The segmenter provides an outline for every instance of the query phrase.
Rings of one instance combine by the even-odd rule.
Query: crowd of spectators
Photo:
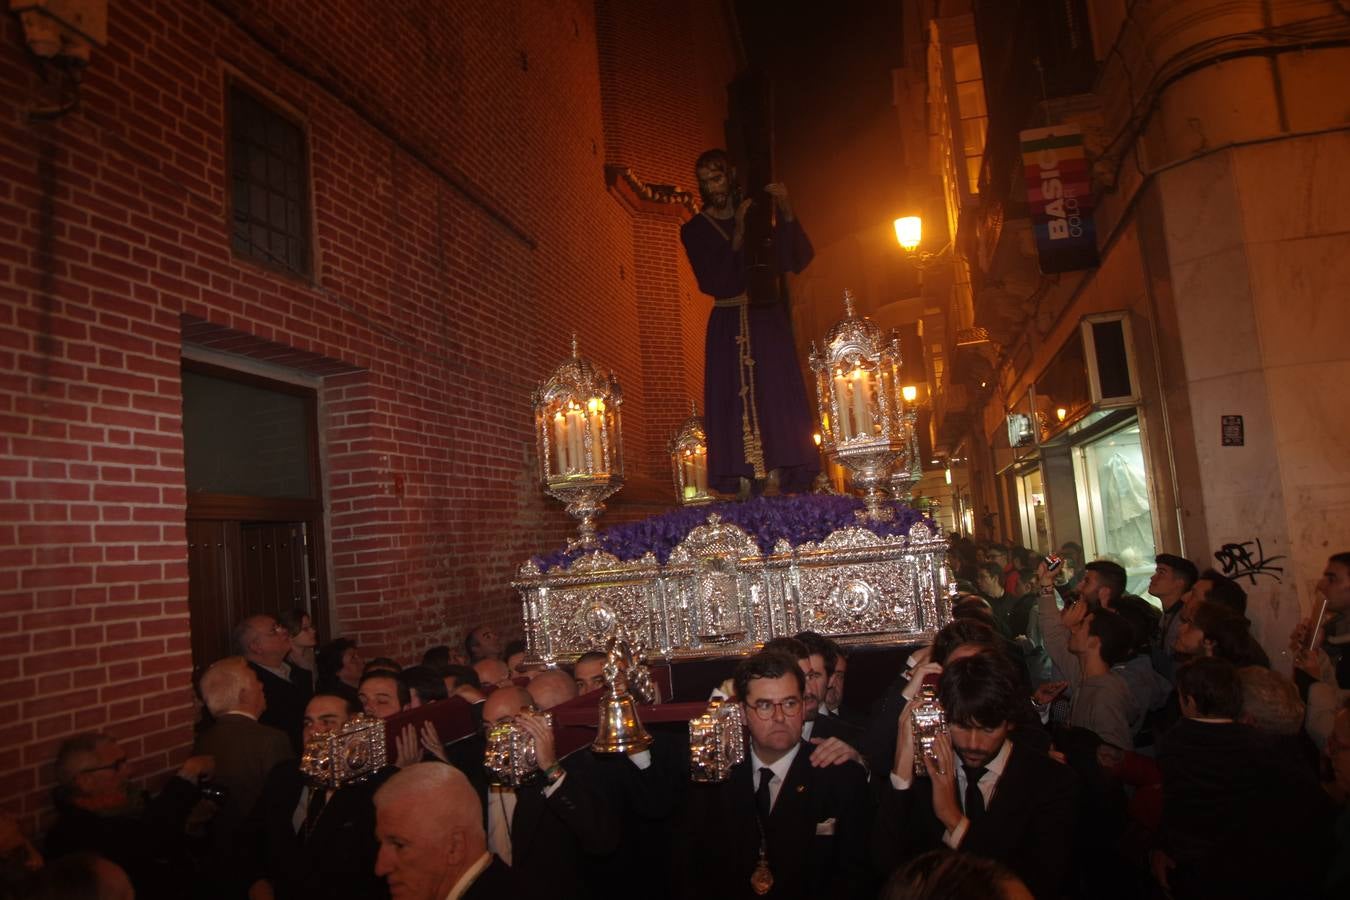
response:
[[[1289,635],[1288,666],[1274,666],[1251,633],[1242,586],[1175,554],[1159,553],[1146,598],[1129,593],[1125,569],[1109,559],[1085,560],[1072,544],[1043,560],[1019,549],[953,539],[951,563],[959,588],[950,623],[870,691],[875,703],[850,704],[848,649],[812,631],[775,639],[739,665],[717,693],[743,705],[747,754],[724,783],[691,783],[684,723],[651,724],[652,746],[626,754],[565,753],[540,713],[606,688],[605,653],[585,653],[568,669],[531,667],[520,642],[506,642],[489,625],[470,629],[462,646],[431,646],[419,660],[369,658],[347,637],[320,646],[307,613],[247,616],[233,630],[236,654],[209,665],[196,681],[203,712],[192,753],[153,797],[129,779],[126,751],[108,734],[85,734],[65,740],[54,759],[56,818],[38,850],[11,820],[0,820],[0,896],[32,898],[320,898],[601,897],[622,889],[662,898],[1193,898],[1350,896],[1350,695],[1342,633],[1350,614],[1350,553],[1331,556],[1317,590],[1327,615]],[[384,719],[457,698],[477,728],[444,742],[429,719],[398,734],[388,767],[364,780],[334,786],[308,782],[298,760],[308,740],[346,726],[358,713]],[[537,772],[519,786],[494,785],[484,764],[485,728],[512,722],[534,742]],[[921,754],[912,721],[932,683],[948,728]]]

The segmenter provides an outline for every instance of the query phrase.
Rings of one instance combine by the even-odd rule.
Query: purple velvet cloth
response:
[[[787,492],[809,491],[819,470],[819,455],[812,439],[813,419],[796,354],[786,304],[748,307],[754,374],[754,390],[766,470],[780,469],[780,487]],[[737,338],[740,334],[740,308],[716,307],[711,311],[706,332],[704,416],[708,440],[708,484],[715,490],[734,494],[742,477],[753,478],[753,468],[744,455]],[[729,238],[701,214],[683,225],[680,234],[701,290],[715,298],[732,298],[746,292],[744,252],[733,252]],[[813,249],[799,222],[779,222],[774,235],[776,261],[780,272],[800,272],[813,258]],[[729,233],[733,224],[729,220],[724,224]]]

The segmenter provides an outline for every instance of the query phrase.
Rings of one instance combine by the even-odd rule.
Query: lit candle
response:
[[[707,494],[707,470],[706,451],[701,446],[697,451],[694,461],[695,467],[695,480],[698,494]]]
[[[588,401],[589,419],[589,429],[591,440],[593,471],[601,471],[605,470],[602,440],[602,420],[604,412],[604,402],[599,398],[592,398]]]
[[[852,374],[852,405],[855,433],[871,436],[872,432],[872,423],[868,403],[868,393],[867,388],[870,383],[870,379],[862,368],[856,368]]]
[[[563,413],[560,409],[553,418],[553,442],[555,475],[566,474],[568,466],[566,438],[566,425]]]
[[[847,380],[841,371],[837,369],[833,382],[833,387],[836,406],[839,411],[839,418],[838,422],[844,441],[853,436],[849,426],[849,388]]]
[[[575,472],[585,474],[585,470],[583,450],[583,431],[586,426],[582,412],[570,403],[567,415],[567,435],[571,460],[571,467]]]

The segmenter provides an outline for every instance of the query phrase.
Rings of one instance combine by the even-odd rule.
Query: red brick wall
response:
[[[700,393],[703,306],[677,248],[676,220],[649,221],[605,189],[604,162],[620,159],[649,181],[676,180],[720,128],[730,56],[723,22],[692,29],[683,12],[643,3],[638,28],[606,33],[611,79],[663,88],[660,93],[602,97],[595,5],[584,2],[385,5],[373,22],[357,0],[286,4],[131,0],[109,5],[109,46],[94,50],[78,111],[52,123],[30,123],[28,111],[51,102],[8,15],[0,34],[0,368],[0,716],[0,805],[32,819],[46,806],[54,746],[71,732],[102,727],[124,742],[140,775],[160,773],[180,760],[190,739],[191,706],[179,362],[185,342],[252,357],[318,376],[334,631],[356,636],[368,649],[409,659],[478,620],[519,627],[510,578],[521,561],[564,540],[572,525],[536,485],[529,392],[566,353],[571,330],[581,331],[583,353],[616,370],[624,386],[625,447],[634,481],[669,482],[661,449],[687,395]],[[231,256],[227,231],[224,84],[232,75],[271,95],[303,121],[309,140],[316,245],[313,281],[280,274]],[[701,61],[677,80],[665,68],[678,59]],[[620,503],[612,519],[639,514]]]

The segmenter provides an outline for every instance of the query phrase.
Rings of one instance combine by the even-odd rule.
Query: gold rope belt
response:
[[[752,467],[755,479],[763,479],[766,475],[754,388],[754,361],[751,349],[748,296],[743,293],[735,297],[715,299],[714,306],[724,308],[739,308],[739,333],[736,338],[738,358],[739,393],[742,400],[742,432],[744,457]]]

